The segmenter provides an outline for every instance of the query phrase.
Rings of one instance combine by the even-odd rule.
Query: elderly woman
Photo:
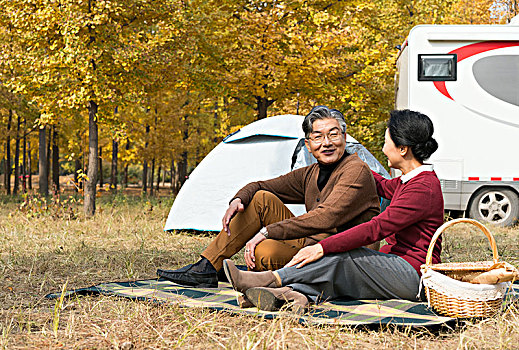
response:
[[[275,271],[256,272],[240,271],[229,259],[224,262],[225,271],[229,280],[237,291],[245,293],[250,302],[264,310],[276,310],[285,302],[292,302],[301,307],[306,307],[309,300],[316,302],[338,298],[359,299],[386,299],[395,298],[417,300],[420,280],[420,265],[424,264],[430,240],[437,229],[443,222],[443,199],[439,181],[431,165],[423,164],[439,146],[432,136],[434,129],[431,120],[424,114],[407,110],[397,110],[391,112],[385,136],[385,143],[382,150],[387,157],[389,166],[402,172],[402,176],[389,180],[373,172],[379,196],[390,199],[391,203],[383,212],[369,221],[329,237],[314,245],[301,249],[285,267]],[[441,243],[439,239],[433,251],[433,263],[440,263]],[[388,243],[378,251],[363,247],[383,239]]]

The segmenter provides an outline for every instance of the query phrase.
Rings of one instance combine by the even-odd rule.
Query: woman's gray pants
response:
[[[328,255],[314,262],[299,268],[294,267],[283,268],[277,271],[281,279],[283,286],[290,286],[296,291],[302,293],[315,302],[340,298],[355,299],[404,299],[416,301],[419,288],[420,278],[416,270],[404,259],[392,254],[386,254],[366,248],[359,248],[347,252]]]

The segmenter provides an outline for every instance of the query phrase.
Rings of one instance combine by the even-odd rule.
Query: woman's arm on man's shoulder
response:
[[[391,200],[393,196],[395,190],[400,180],[399,178],[391,179],[387,179],[383,177],[377,173],[375,171],[371,170],[376,184],[377,192],[379,196],[379,197],[383,197]]]

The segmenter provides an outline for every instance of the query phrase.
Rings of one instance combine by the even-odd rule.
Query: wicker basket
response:
[[[430,305],[439,313],[446,316],[458,318],[485,317],[490,317],[497,313],[501,308],[504,295],[504,291],[508,285],[505,283],[499,283],[495,285],[476,285],[466,282],[460,281],[463,276],[480,272],[488,271],[491,266],[498,262],[499,258],[496,243],[494,238],[487,228],[476,220],[462,218],[450,221],[442,225],[436,232],[432,238],[426,258],[426,263],[421,266],[422,274],[429,277],[434,277],[434,272],[426,273],[430,270],[440,273],[448,277],[441,277],[452,290],[453,285],[457,290],[453,293],[446,293],[441,283],[427,283],[426,278],[423,279],[426,294]],[[440,235],[448,228],[459,223],[469,223],[479,228],[485,234],[489,241],[493,252],[493,261],[454,263],[432,264],[432,255],[435,244]],[[478,288],[485,288],[486,292],[479,296]],[[496,293],[492,293],[495,288]]]

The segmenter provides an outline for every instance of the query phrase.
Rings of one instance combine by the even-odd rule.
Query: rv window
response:
[[[501,100],[519,107],[519,55],[497,55],[482,58],[475,62],[473,66],[473,73],[476,80],[483,89],[491,95]]]
[[[455,54],[432,54],[424,55],[420,54],[418,57],[418,81],[456,81],[456,66],[457,58]]]

